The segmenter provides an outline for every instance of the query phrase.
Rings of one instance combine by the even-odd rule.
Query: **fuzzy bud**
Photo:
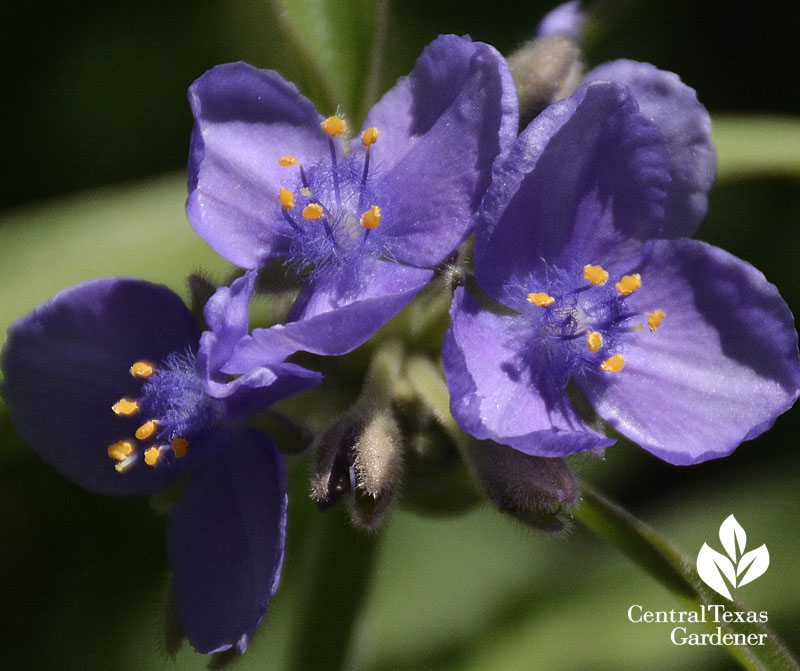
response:
[[[508,63],[515,81],[519,100],[520,127],[524,128],[537,114],[547,106],[570,95],[578,86],[583,75],[583,67],[580,61],[580,49],[574,41],[562,35],[555,34],[526,43],[508,58]]]
[[[314,462],[312,468],[311,495],[321,510],[327,510],[345,493],[350,492],[350,514],[354,524],[371,530],[380,523],[401,479],[403,467],[402,454],[402,439],[398,425],[390,409],[383,407],[374,407],[351,413],[336,422],[318,441],[314,451]]]
[[[485,493],[500,511],[516,518],[529,526],[548,531],[561,531],[567,526],[569,509],[576,504],[579,496],[578,484],[564,459],[530,456],[512,448],[487,441],[470,441],[465,450],[466,457]]]

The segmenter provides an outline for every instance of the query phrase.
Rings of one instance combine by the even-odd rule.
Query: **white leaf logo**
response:
[[[720,526],[719,537],[727,556],[723,555],[704,543],[697,556],[697,571],[699,576],[707,585],[727,599],[732,600],[729,584],[732,588],[740,587],[756,579],[765,573],[769,565],[769,553],[765,544],[753,550],[745,553],[746,541],[746,532],[732,514]]]

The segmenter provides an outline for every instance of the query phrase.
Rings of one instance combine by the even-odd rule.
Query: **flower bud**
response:
[[[403,472],[402,440],[398,426],[390,410],[381,408],[373,411],[366,420],[353,450],[353,466],[355,474],[355,490],[350,511],[354,523],[367,528],[374,528],[380,521],[399,484]]]
[[[469,441],[464,451],[466,457],[485,493],[501,512],[508,514],[533,527],[547,531],[562,531],[568,524],[568,511],[578,501],[579,489],[577,482],[564,459],[531,456],[509,447],[486,440],[482,441]]]
[[[313,458],[311,469],[311,498],[317,502],[319,510],[324,511],[334,505],[343,494],[350,490],[354,478],[352,450],[362,427],[348,415],[333,424],[312,446]]]
[[[346,492],[350,492],[350,516],[356,525],[371,529],[380,523],[401,479],[403,467],[402,456],[402,438],[392,411],[385,407],[362,408],[346,415],[332,426],[317,443],[314,453],[314,462],[312,468],[312,498],[316,500],[320,510],[327,510]]]
[[[563,35],[555,34],[528,42],[508,58],[508,63],[515,81],[519,100],[520,127],[524,128],[536,115],[548,105],[570,95],[578,86],[583,74],[583,67],[580,61],[580,49],[574,41]]]

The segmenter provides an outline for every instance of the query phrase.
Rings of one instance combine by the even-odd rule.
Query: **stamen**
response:
[[[155,371],[155,367],[151,364],[145,361],[137,361],[130,367],[129,371],[132,376],[136,378],[145,379],[151,377]]]
[[[365,228],[371,230],[376,228],[379,226],[381,214],[381,209],[377,206],[373,206],[361,215],[361,225]]]
[[[375,127],[371,127],[363,131],[361,135],[361,141],[364,146],[368,147],[376,143],[379,135],[379,130]]]
[[[148,439],[153,436],[155,432],[157,423],[156,420],[149,420],[138,428],[135,433],[135,437],[139,440],[143,441]]]
[[[284,210],[290,210],[294,208],[294,197],[292,192],[282,187],[279,190],[279,198],[281,205]]]
[[[642,286],[640,274],[624,275],[615,286],[619,293],[626,296],[631,294]]]
[[[554,298],[543,292],[537,293],[528,293],[527,298],[528,302],[536,305],[540,307],[547,307],[555,302]]]
[[[345,131],[346,125],[342,118],[335,115],[328,118],[320,124],[323,131],[331,137],[337,137]]]
[[[583,270],[584,278],[593,285],[604,285],[607,281],[609,276],[608,272],[598,265],[585,265]]]
[[[130,456],[135,452],[135,447],[132,441],[127,440],[123,440],[108,446],[107,453],[110,458],[117,461],[121,461]]]
[[[625,364],[625,360],[623,355],[619,354],[615,354],[600,365],[602,369],[607,372],[614,373],[618,372],[622,370]]]
[[[188,441],[181,437],[175,437],[171,442],[171,447],[174,454],[177,458],[183,458],[187,454],[188,450]]]
[[[278,158],[278,165],[285,167],[296,165],[298,162],[296,158],[290,155],[284,155]]]
[[[160,448],[156,447],[151,447],[144,451],[144,460],[147,465],[152,467],[157,464],[161,453]]]
[[[663,310],[658,309],[653,312],[648,314],[648,324],[650,332],[655,332],[660,325],[662,321],[666,315]]]
[[[323,216],[323,210],[322,206],[316,203],[311,203],[303,208],[302,213],[303,218],[312,220],[319,219]]]
[[[112,409],[115,414],[119,416],[135,416],[139,411],[139,406],[138,401],[134,400],[135,399],[122,398],[113,405]]]
[[[587,346],[590,352],[595,353],[602,347],[603,342],[603,338],[601,333],[597,332],[588,332],[586,336],[586,340]]]
[[[122,473],[125,471],[136,461],[137,457],[135,454],[133,454],[115,464],[115,468],[117,472]]]

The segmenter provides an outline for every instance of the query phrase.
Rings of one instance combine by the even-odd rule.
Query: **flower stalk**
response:
[[[693,561],[649,526],[621,507],[613,503],[584,483],[582,487],[582,503],[573,510],[574,516],[586,529],[609,543],[628,557],[692,607],[708,606],[720,598],[699,579]],[[759,623],[713,622],[713,628],[720,627],[724,633],[737,634],[767,634],[762,638],[764,646],[730,645],[725,648],[742,668],[750,670],[788,671],[800,669],[798,664],[786,647],[771,630]],[[734,601],[735,610],[746,610],[741,605]]]

